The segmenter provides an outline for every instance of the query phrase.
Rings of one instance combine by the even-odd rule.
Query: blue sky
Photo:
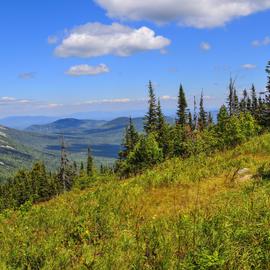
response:
[[[194,0],[140,0],[136,1],[130,0],[123,1],[119,0],[59,0],[55,1],[17,0],[10,0],[1,2],[0,21],[2,26],[0,30],[1,40],[0,57],[1,61],[0,84],[0,118],[10,115],[67,115],[77,112],[106,111],[133,112],[146,109],[147,83],[151,78],[166,112],[174,109],[179,83],[183,84],[189,101],[194,95],[199,96],[203,88],[208,108],[216,108],[224,102],[230,75],[237,78],[237,85],[239,92],[254,83],[259,91],[263,90],[266,80],[264,71],[266,63],[270,58],[270,34],[269,30],[270,16],[270,0],[257,1],[244,0],[206,0],[199,4]]]

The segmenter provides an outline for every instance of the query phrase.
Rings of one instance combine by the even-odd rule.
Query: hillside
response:
[[[270,162],[270,133],[256,138],[231,150],[209,156],[203,155],[182,160],[177,158],[172,159],[136,177],[123,181],[101,178],[84,191],[76,190],[60,196],[48,202],[32,206],[28,203],[22,206],[19,211],[9,210],[0,215],[0,269],[180,269],[270,269],[269,256],[269,219],[270,215],[269,200],[270,185],[268,181],[252,177],[257,174],[257,170],[264,162]]]
[[[24,132],[0,126],[0,182],[7,178],[6,177],[11,175],[19,169],[19,168],[28,167],[32,164],[34,160],[39,160],[41,159],[45,160],[50,167],[54,162],[55,156],[47,152],[43,152],[38,150],[34,147],[35,136],[29,136],[31,135]],[[28,145],[23,143],[26,139],[30,142]]]
[[[67,119],[62,119],[55,121],[55,122],[44,125],[33,125],[25,129],[28,131],[34,132],[38,132],[43,134],[52,133],[59,133],[66,134],[77,133],[81,133],[86,130],[91,129],[97,128],[103,125],[107,121],[91,120],[80,120],[72,118],[65,118]]]

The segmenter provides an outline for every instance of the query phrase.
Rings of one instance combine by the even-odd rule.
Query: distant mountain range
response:
[[[14,171],[14,168],[19,168],[23,166],[28,166],[35,160],[44,160],[49,168],[56,169],[59,163],[61,138],[63,135],[71,160],[79,161],[86,160],[87,149],[90,145],[97,164],[104,163],[112,163],[117,157],[122,140],[125,128],[129,122],[129,117],[120,117],[110,121],[100,120],[83,120],[72,118],[59,119],[46,123],[53,118],[47,117],[29,117],[24,119],[13,117],[5,122],[17,120],[22,122],[16,124],[22,128],[28,122],[42,122],[46,124],[37,124],[31,125],[23,130],[17,130],[0,126],[0,175],[9,174],[9,171]],[[134,124],[139,132],[143,132],[143,117],[133,118]],[[166,117],[168,123],[174,123],[174,117]],[[215,120],[217,112],[212,113]]]
[[[14,172],[19,168],[28,167],[36,160],[44,160],[49,168],[56,169],[59,164],[60,154],[60,148],[61,138],[63,135],[71,161],[72,160],[79,161],[86,160],[87,149],[90,145],[97,164],[104,163],[112,163],[117,157],[125,128],[129,122],[129,117],[121,117],[110,121],[98,120],[82,120],[71,118],[57,120],[51,123],[47,123],[43,125],[32,125],[24,130],[19,130],[0,126],[0,180]],[[143,118],[134,118],[133,120],[139,132],[143,130]],[[169,122],[173,122],[173,118],[168,118]],[[43,118],[42,121],[47,121],[48,119]]]
[[[10,116],[12,117],[8,117],[0,119],[0,125],[16,129],[23,130],[32,125],[39,124],[37,125],[42,125],[50,123],[59,119],[59,117],[38,116],[37,116]]]

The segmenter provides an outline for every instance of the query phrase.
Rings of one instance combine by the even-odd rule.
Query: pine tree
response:
[[[199,130],[204,130],[206,128],[207,124],[207,114],[204,108],[204,102],[203,91],[201,94],[200,102],[199,115],[198,122]]]
[[[157,130],[157,108],[156,99],[154,91],[151,80],[149,83],[148,90],[149,88],[149,102],[148,100],[149,107],[147,115],[145,116],[144,123],[144,129],[147,134],[158,131]]]
[[[270,94],[270,61],[269,61],[266,67],[267,78],[267,82],[266,89],[269,94]]]
[[[189,110],[188,117],[188,124],[190,128],[190,130],[193,130],[194,128],[194,124],[192,114]]]
[[[90,147],[88,147],[87,163],[87,170],[86,172],[88,177],[89,177],[93,176],[94,172],[93,158],[92,156]]]
[[[185,126],[187,122],[187,103],[184,91],[182,84],[181,84],[179,89],[178,102],[178,108],[177,113],[176,124],[179,124],[181,126]]]
[[[232,116],[234,112],[234,105],[235,99],[234,95],[235,91],[235,80],[234,82],[232,78],[230,78],[229,89],[229,95],[227,100],[228,108],[229,115]]]
[[[252,110],[252,101],[250,97],[248,95],[247,102],[247,107],[246,107],[248,112],[251,112]]]
[[[234,98],[233,103],[233,114],[238,114],[239,112],[239,101],[236,89],[234,87],[233,96],[233,100]]]
[[[247,104],[248,94],[246,89],[244,89],[243,94],[243,96],[241,100],[239,105],[240,109],[240,113],[241,112],[245,113],[247,110]]]
[[[229,118],[229,115],[227,109],[225,105],[222,105],[219,111],[217,118],[217,123],[218,131],[222,133],[223,132],[224,132],[226,125],[227,122]]]
[[[122,150],[119,152],[119,156],[120,160],[126,159],[130,152],[132,152],[139,139],[139,135],[136,129],[131,117],[130,117],[129,121],[129,125],[126,127],[124,136],[122,144]]]
[[[266,88],[265,99],[265,103],[263,107],[262,120],[262,124],[267,127],[269,127],[270,125],[270,60],[267,65],[265,70],[267,74],[267,81]]]
[[[256,91],[254,84],[252,84],[251,91],[251,110],[252,114],[256,119],[257,117],[256,118],[257,115],[258,105],[258,101]]]
[[[194,100],[193,107],[194,105],[193,110],[194,108],[193,115],[193,130],[196,130],[197,128],[197,117],[198,119],[197,114],[197,105],[196,98],[194,95]]]

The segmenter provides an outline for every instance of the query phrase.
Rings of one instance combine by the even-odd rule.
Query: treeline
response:
[[[61,152],[61,157],[60,166],[57,172],[53,173],[47,170],[43,162],[36,162],[30,170],[24,169],[19,170],[13,178],[8,179],[6,183],[0,185],[0,211],[7,208],[17,208],[29,201],[33,203],[45,201],[64,192],[72,189],[76,185],[80,188],[84,188],[84,186],[89,186],[89,182],[93,179],[96,173],[90,148],[88,148],[88,152],[86,164],[82,163],[78,166],[76,162],[71,162],[68,157],[64,141],[62,139]],[[103,168],[102,173],[106,173],[107,168]]]
[[[221,106],[215,123],[210,112],[206,112],[204,105],[204,97],[202,92],[197,110],[196,98],[194,97],[193,112],[188,107],[184,89],[180,84],[178,97],[176,118],[174,125],[170,125],[166,122],[159,99],[157,101],[151,80],[149,83],[149,106],[148,111],[145,117],[144,128],[144,134],[139,134],[136,130],[131,118],[129,124],[126,129],[121,151],[116,166],[116,171],[121,177],[125,177],[136,174],[169,158],[176,157],[186,158],[192,155],[197,155],[201,153],[209,154],[217,151],[232,147],[244,142],[261,131],[270,127],[270,61],[266,67],[267,77],[266,91],[262,93],[257,93],[254,85],[252,85],[250,91],[244,90],[240,98],[234,80],[230,79],[228,96],[226,105]]]
[[[83,189],[98,179],[117,177],[123,178],[137,174],[167,159],[174,157],[185,158],[203,153],[210,154],[217,151],[236,146],[270,127],[270,60],[266,68],[267,76],[266,92],[257,94],[254,84],[249,91],[244,90],[240,98],[234,82],[231,78],[229,85],[229,91],[226,105],[221,106],[215,122],[211,113],[205,110],[203,92],[201,94],[198,106],[194,96],[193,110],[189,110],[184,89],[180,84],[175,121],[173,125],[168,124],[162,110],[160,100],[156,98],[153,86],[150,81],[148,86],[149,94],[148,110],[144,122],[144,134],[139,134],[131,118],[125,132],[119,158],[113,168],[101,166],[99,171],[94,167],[93,158],[89,147],[86,164],[78,164],[69,160],[64,141],[62,139],[61,152],[61,160],[59,169],[53,173],[47,170],[43,162],[38,162],[29,170],[22,169],[12,178],[0,186],[0,211],[7,208],[17,208],[27,202],[41,202],[49,199],[75,187]]]

